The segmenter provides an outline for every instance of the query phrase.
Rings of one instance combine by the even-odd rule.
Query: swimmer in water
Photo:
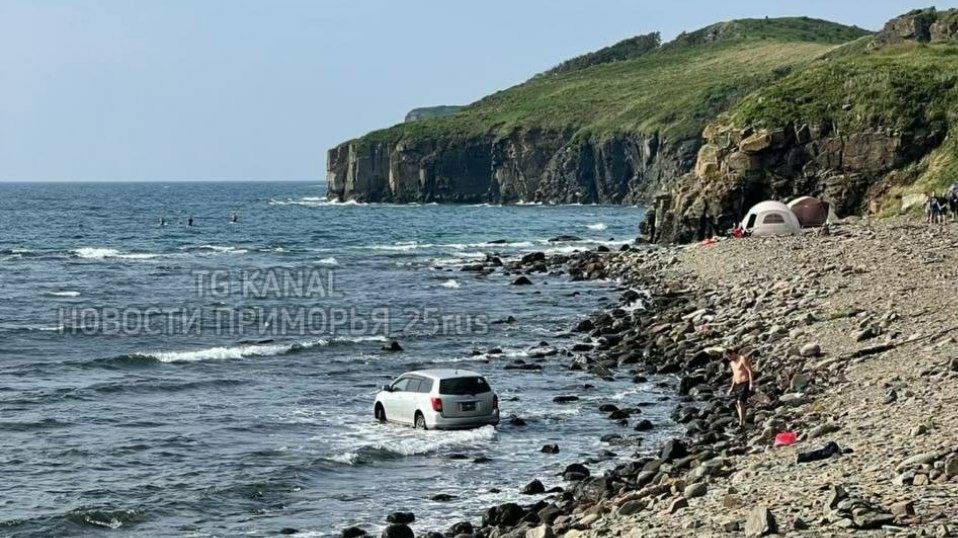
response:
[[[233,223],[237,223],[238,221],[238,216],[236,212],[231,212],[230,217],[230,222]]]
[[[188,218],[187,225],[188,227],[192,227],[194,223],[194,219],[192,215],[191,214]]]

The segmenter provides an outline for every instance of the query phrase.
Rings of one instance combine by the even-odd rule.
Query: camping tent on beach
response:
[[[827,221],[829,214],[829,204],[822,200],[808,196],[803,196],[793,200],[788,203],[788,207],[795,215],[803,228],[816,227],[820,227]]]
[[[801,226],[795,214],[783,203],[776,201],[764,201],[754,206],[750,209],[741,223],[742,228],[748,233],[755,236],[788,235],[800,234]]]

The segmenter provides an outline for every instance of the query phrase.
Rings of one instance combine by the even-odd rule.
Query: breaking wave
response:
[[[91,259],[95,260],[111,258],[141,260],[156,258],[157,254],[151,253],[124,253],[116,249],[101,247],[82,247],[70,251],[74,256],[81,259]]]
[[[497,433],[493,426],[485,426],[474,430],[452,431],[427,431],[417,430],[403,431],[398,438],[389,435],[382,441],[366,443],[355,449],[323,457],[324,460],[345,465],[358,465],[371,463],[377,461],[429,454],[444,450],[475,448],[479,445],[496,439]]]

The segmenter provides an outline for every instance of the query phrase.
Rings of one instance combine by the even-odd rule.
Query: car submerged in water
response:
[[[499,405],[498,398],[484,377],[473,371],[448,369],[431,369],[404,373],[377,393],[374,406],[374,417],[381,422],[392,422],[411,425],[418,429],[462,429],[499,424]]]

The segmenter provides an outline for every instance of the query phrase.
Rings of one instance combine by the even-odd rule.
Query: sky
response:
[[[326,150],[345,140],[401,121],[408,110],[421,106],[468,103],[494,91],[516,84],[569,58],[639,34],[660,30],[664,39],[723,20],[746,17],[811,16],[878,30],[887,19],[932,1],[750,0],[655,0],[487,0],[470,2],[442,0],[86,0],[0,0],[0,181],[316,180],[325,177]],[[937,2],[938,9],[958,7],[956,0]]]

